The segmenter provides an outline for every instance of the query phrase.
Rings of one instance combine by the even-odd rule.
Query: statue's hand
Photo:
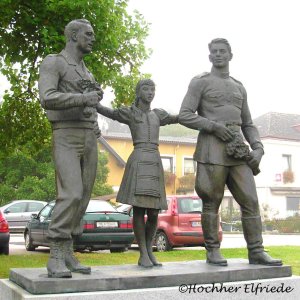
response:
[[[83,103],[84,101],[84,106],[92,107],[96,107],[98,103],[102,100],[103,95],[103,91],[102,90],[100,91],[95,91],[84,94],[84,98]]]
[[[95,122],[94,127],[94,132],[97,138],[100,138],[101,136],[101,131],[99,127],[97,122]]]
[[[213,130],[212,131],[214,135],[215,135],[222,140],[226,142],[228,142],[232,140],[234,135],[233,134],[231,130],[225,126],[221,124],[217,123],[216,122],[213,126]]]
[[[99,97],[100,97],[100,101],[103,99],[104,91],[99,87],[96,91]]]
[[[83,115],[87,118],[88,118],[93,115],[94,111],[95,113],[95,109],[96,108],[87,106],[85,107],[84,107],[83,111]]]
[[[258,168],[262,157],[264,153],[262,149],[260,148],[258,148],[250,152],[248,161],[247,162],[251,169],[256,169]]]

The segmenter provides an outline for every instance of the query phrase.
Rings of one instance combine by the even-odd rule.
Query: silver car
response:
[[[36,214],[48,203],[44,201],[32,200],[15,200],[1,207],[0,209],[4,214],[5,217],[8,222],[9,226],[11,232],[23,232],[27,223],[31,219],[31,215],[35,213]]]

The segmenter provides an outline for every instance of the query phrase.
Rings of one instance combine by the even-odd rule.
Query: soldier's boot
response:
[[[50,256],[47,265],[48,277],[55,278],[71,278],[72,276],[71,272],[69,270],[66,266],[65,261],[65,245],[66,241],[64,240],[54,240],[50,242]]]
[[[219,229],[219,215],[217,214],[209,214],[203,213],[201,216],[202,228],[204,237],[206,252],[207,259],[206,262],[213,265],[223,266],[227,266],[227,260],[221,255],[220,250],[220,244],[218,235]]]
[[[253,217],[242,217],[242,224],[244,236],[247,243],[248,253],[249,264],[256,264],[276,266],[282,266],[282,260],[278,259],[274,259],[268,254],[264,251],[262,235],[262,224],[260,216],[255,216]]]
[[[73,272],[85,274],[90,274],[91,272],[91,268],[86,266],[83,266],[74,255],[73,246],[73,240],[67,240],[67,241],[65,245],[65,263],[68,269]]]

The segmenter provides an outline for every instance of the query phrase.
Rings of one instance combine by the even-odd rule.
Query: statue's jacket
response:
[[[93,111],[90,115],[83,114],[84,110],[83,102],[86,92],[89,92],[87,83],[96,83],[93,75],[89,72],[84,63],[78,64],[75,61],[65,49],[58,54],[48,55],[43,61],[40,67],[39,89],[41,106],[45,109],[48,118],[54,128],[74,127],[87,128],[93,128],[94,124],[97,119],[97,113],[95,109]]]
[[[226,143],[217,137],[212,133],[214,124],[220,123],[226,126],[233,125],[241,131],[246,140],[250,145],[252,149],[263,148],[257,128],[254,126],[247,102],[247,96],[246,91],[242,84],[227,74],[223,78],[212,73],[204,73],[193,78],[190,83],[188,90],[183,100],[179,115],[179,123],[193,129],[199,130],[197,144],[194,155],[194,160],[203,163],[214,164],[226,166],[245,164],[245,160],[237,159],[231,157],[226,154]]]

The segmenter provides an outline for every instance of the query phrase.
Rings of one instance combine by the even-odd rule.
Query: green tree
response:
[[[92,197],[94,197],[111,194],[113,193],[113,191],[112,187],[106,184],[107,177],[109,172],[109,170],[107,166],[108,160],[108,158],[106,154],[102,152],[100,152],[99,154],[98,152],[98,157],[97,174],[92,193]]]
[[[0,183],[0,206],[2,206],[8,203],[14,199],[15,199],[15,194],[16,196],[15,189],[13,187],[9,186],[8,185],[4,183]]]
[[[0,206],[14,199],[32,199],[49,201],[54,199],[56,194],[55,187],[55,177],[51,154],[51,147],[49,144],[40,148],[38,152],[31,154],[28,149],[32,149],[29,142],[28,146],[23,148],[23,151],[18,150],[7,156],[5,160],[0,160]]]
[[[56,199],[55,175],[54,166],[52,161],[51,144],[43,147],[36,153],[32,155],[25,150],[23,152],[19,151],[10,155],[4,160],[0,160],[0,207],[12,200],[19,199],[29,199],[49,201]],[[113,193],[112,188],[106,184],[106,182],[109,170],[107,166],[108,159],[106,153],[99,153],[98,158],[98,165],[96,178],[93,191],[93,195],[94,197]]]
[[[176,192],[176,193],[180,194],[184,194],[191,193],[194,191],[195,185],[195,174],[187,174],[183,176],[179,178],[178,177],[179,185],[179,186]]]
[[[47,121],[38,101],[37,81],[38,77],[38,68],[43,58],[50,53],[57,53],[61,51],[65,44],[63,33],[65,25],[73,19],[86,18],[92,23],[96,36],[96,40],[92,54],[86,57],[85,62],[103,88],[110,87],[114,92],[115,96],[114,105],[129,104],[134,98],[134,88],[137,81],[141,76],[139,69],[144,60],[148,58],[150,51],[144,46],[144,41],[148,34],[148,25],[138,11],[129,16],[127,10],[128,0],[33,0],[29,1],[19,0],[1,0],[0,5],[1,16],[0,23],[0,72],[4,74],[11,84],[10,90],[5,93],[0,110],[0,134],[1,146],[0,155],[22,148],[30,140],[31,152],[36,151],[41,145],[49,143],[50,137],[50,127]]]

